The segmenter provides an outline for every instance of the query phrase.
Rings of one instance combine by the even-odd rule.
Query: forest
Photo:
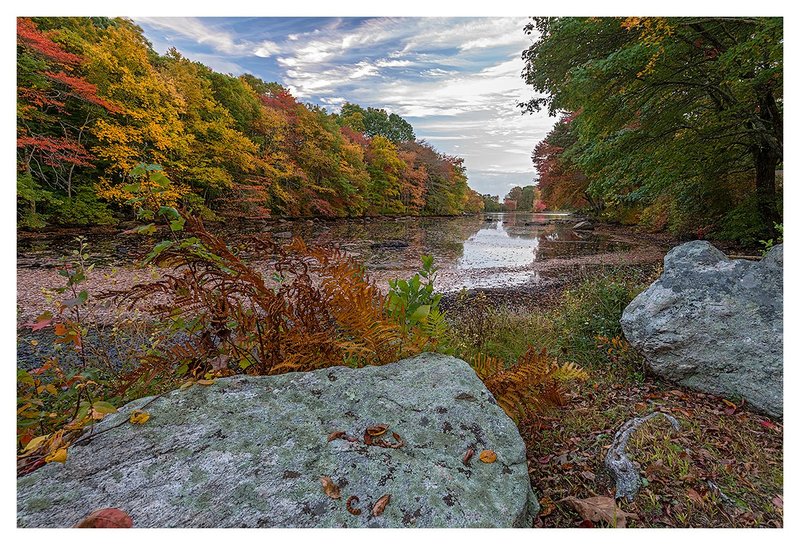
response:
[[[161,165],[170,182],[169,190],[159,192],[160,206],[180,206],[208,219],[230,216],[258,218],[274,216],[451,215],[482,210],[481,196],[468,188],[463,160],[441,153],[425,142],[416,140],[411,125],[396,114],[381,109],[346,103],[338,114],[298,101],[285,87],[247,74],[237,77],[218,73],[198,62],[192,62],[173,49],[163,56],[156,53],[136,25],[126,19],[88,18],[19,18],[17,24],[17,198],[19,227],[38,228],[48,225],[102,225],[132,218],[130,170],[139,163]]]
[[[551,117],[552,129],[531,149],[531,180],[498,186],[506,195],[481,194],[469,188],[464,158],[446,155],[417,137],[411,123],[377,104],[344,103],[335,113],[303,101],[280,82],[222,74],[173,50],[159,55],[136,24],[126,18],[17,18],[17,525],[21,527],[337,527],[782,528],[784,523],[783,364],[783,18],[673,17],[537,18],[491,21],[532,39],[512,52],[531,100],[506,105],[517,116]],[[407,39],[415,22],[357,20],[370,31],[383,22]],[[439,32],[461,29],[452,19],[428,18]]]
[[[783,107],[783,22],[781,18],[532,18],[525,31],[540,38],[523,53],[525,81],[542,95],[520,105],[527,112],[547,111],[559,121],[532,154],[539,174],[538,187],[547,206],[552,209],[585,209],[602,219],[669,231],[682,237],[736,240],[747,245],[775,235],[782,223]]]

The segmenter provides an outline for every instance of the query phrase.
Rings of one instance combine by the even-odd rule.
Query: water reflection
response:
[[[337,247],[365,263],[367,269],[383,277],[407,276],[419,266],[421,254],[433,255],[442,279],[442,289],[453,289],[513,285],[538,281],[538,276],[532,266],[539,261],[561,257],[579,256],[628,249],[625,245],[592,234],[572,231],[572,223],[566,214],[539,214],[516,212],[445,218],[374,218],[342,219],[330,221],[306,220],[263,222],[244,221],[240,224],[212,227],[229,244],[235,245],[246,235],[270,232],[275,239],[288,241],[293,236],[301,236],[309,243],[330,247]],[[87,233],[92,260],[99,266],[122,266],[137,262],[161,237],[121,236],[109,231]],[[56,265],[59,256],[70,252],[75,246],[72,235],[61,234],[18,237],[18,268],[41,268]]]
[[[499,220],[491,221],[491,226],[483,228],[464,242],[463,247],[463,254],[456,264],[457,269],[473,269],[520,266],[529,264],[536,260],[536,256],[539,245],[539,237],[532,233],[512,235],[506,227],[506,222]]]

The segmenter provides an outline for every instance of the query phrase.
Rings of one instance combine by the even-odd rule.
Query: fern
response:
[[[549,406],[557,406],[565,404],[563,387],[565,383],[575,380],[582,380],[588,377],[586,372],[573,363],[559,364],[548,356],[546,350],[539,352],[534,347],[530,347],[511,367],[506,367],[502,360],[479,353],[470,358],[470,363],[478,376],[493,395],[501,408],[516,421],[534,412],[538,412]]]
[[[333,365],[380,365],[419,351],[419,343],[386,313],[386,298],[365,273],[362,264],[334,249],[307,246],[299,237],[286,246],[265,238],[255,237],[246,242],[242,252],[260,259],[261,271],[230,250],[222,240],[207,232],[199,219],[187,216],[185,226],[186,238],[159,244],[149,257],[151,262],[168,270],[162,279],[137,285],[127,291],[107,292],[100,296],[132,307],[149,303],[167,326],[160,346],[170,345],[167,335],[182,332],[189,339],[168,349],[152,350],[142,360],[142,365],[125,379],[128,387],[137,381],[144,385],[158,377],[188,374],[195,376],[211,373],[217,375],[244,372],[255,374],[273,374],[294,371],[306,371]],[[228,363],[225,369],[210,365],[221,358]],[[438,332],[443,325],[436,321],[430,326],[432,333]]]

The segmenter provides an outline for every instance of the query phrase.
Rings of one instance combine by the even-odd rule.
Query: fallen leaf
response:
[[[618,508],[614,499],[609,497],[597,496],[584,499],[579,499],[573,496],[560,500],[574,509],[584,520],[595,522],[604,521],[611,525],[619,528],[626,527],[628,517],[634,519],[639,518],[635,514],[625,512]]]
[[[484,450],[479,454],[479,459],[483,462],[488,464],[496,462],[497,457],[496,453],[491,450]]]
[[[214,358],[212,358],[208,361],[213,371],[220,371],[226,369],[231,358],[225,354],[221,354]]]
[[[363,438],[364,439],[364,443],[369,446],[373,444],[372,436],[365,430]]]
[[[335,431],[329,434],[327,441],[330,442],[336,439],[343,438],[346,434],[346,432],[339,430],[340,431]]]
[[[65,463],[67,458],[67,448],[61,448],[52,453],[51,453],[44,458],[45,462],[52,462]]]
[[[121,510],[116,508],[107,508],[94,511],[75,525],[74,528],[129,528],[133,527],[132,519],[128,514]]]
[[[391,494],[386,494],[377,500],[377,501],[373,507],[372,512],[372,516],[380,516],[384,511],[386,507],[389,503],[391,498]]]
[[[690,488],[687,492],[687,496],[693,503],[700,504],[704,503],[704,501],[702,495],[694,489]]]
[[[130,415],[129,421],[133,424],[138,424],[140,425],[146,423],[149,419],[151,414],[141,410],[137,409],[132,411]]]
[[[374,426],[368,427],[366,431],[369,435],[374,437],[382,435],[388,430],[389,426],[385,424],[379,424]]]
[[[778,495],[776,495],[772,500],[773,505],[780,509],[783,509],[783,501],[782,496]]]
[[[340,499],[341,495],[339,487],[335,484],[331,478],[327,476],[322,476],[320,479],[324,491],[326,495],[333,499]]]
[[[200,379],[195,382],[200,385],[207,386],[211,385],[215,383],[215,379]]]
[[[470,460],[474,454],[474,450],[470,447],[466,452],[461,462],[465,465],[469,465]]]
[[[729,407],[735,410],[737,407],[738,406],[734,403],[726,399],[722,399],[723,403]]]
[[[555,508],[555,504],[549,496],[545,496],[539,500],[540,510],[538,516],[543,517],[547,516],[553,512]]]
[[[188,388],[194,385],[195,383],[195,381],[193,380],[189,380],[181,385],[179,388],[181,390]]]
[[[32,451],[36,449],[45,441],[51,436],[49,434],[42,436],[36,437],[30,440],[26,445],[23,452],[27,452]]]
[[[350,496],[346,501],[346,507],[349,512],[354,515],[360,515],[362,511],[360,508],[353,507],[352,503],[358,503],[360,499],[356,496]]]
[[[596,477],[596,476],[593,472],[589,471],[582,471],[580,474],[582,477],[588,480],[594,481]]]
[[[759,421],[759,424],[766,428],[774,430],[778,430],[779,428],[777,425],[767,420],[761,420],[763,421]]]

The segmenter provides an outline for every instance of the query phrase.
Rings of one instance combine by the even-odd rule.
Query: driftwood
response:
[[[654,412],[644,417],[636,417],[626,422],[617,432],[605,459],[605,466],[614,478],[616,485],[615,498],[625,497],[629,502],[633,500],[641,484],[638,469],[625,453],[626,446],[631,436],[642,424],[659,415],[663,415],[677,432],[680,428],[676,419],[668,414],[660,412]]]

